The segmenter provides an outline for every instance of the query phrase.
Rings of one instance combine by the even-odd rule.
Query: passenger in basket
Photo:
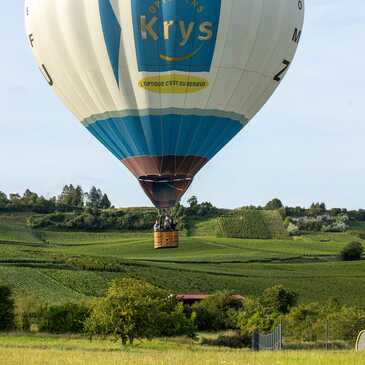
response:
[[[154,231],[156,232],[160,231],[160,224],[158,220],[157,219],[154,225]]]
[[[171,220],[169,216],[166,216],[165,219],[164,226],[164,230],[169,231],[171,230]]]

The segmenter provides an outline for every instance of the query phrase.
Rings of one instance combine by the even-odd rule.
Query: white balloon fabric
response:
[[[45,78],[66,105],[95,137],[132,171],[154,204],[161,208],[168,208],[176,204],[189,186],[196,173],[238,133],[262,107],[278,86],[292,62],[301,36],[304,16],[304,0],[26,0],[25,5],[27,35],[40,69]]]

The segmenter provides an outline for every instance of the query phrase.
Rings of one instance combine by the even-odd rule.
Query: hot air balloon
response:
[[[292,62],[301,36],[304,16],[304,0],[25,0],[25,6],[27,35],[39,67],[46,80],[83,125],[114,155],[133,173],[156,208],[169,209],[179,202],[197,174],[235,135],[241,131],[266,102],[280,83]]]

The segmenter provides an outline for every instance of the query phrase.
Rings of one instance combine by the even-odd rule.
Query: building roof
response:
[[[195,300],[197,301],[206,299],[210,297],[211,296],[210,294],[200,293],[182,293],[184,294],[179,294],[175,297],[180,300]],[[232,295],[231,298],[236,300],[240,300],[244,299],[244,297],[240,295],[236,294],[234,295]]]

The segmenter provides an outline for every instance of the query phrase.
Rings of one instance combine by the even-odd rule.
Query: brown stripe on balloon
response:
[[[154,178],[139,178],[139,182],[141,186],[146,194],[150,199],[155,206],[159,208],[172,208],[180,201],[182,197],[190,186],[192,182],[192,178],[176,177],[169,177],[158,179],[159,178],[152,179]]]
[[[145,192],[156,207],[161,208],[170,208],[176,205],[192,183],[193,178],[208,161],[207,158],[195,156],[144,156],[128,158],[122,161],[125,166],[138,178],[140,184]]]
[[[208,161],[208,159],[204,157],[192,156],[140,156],[138,157],[133,157],[123,160],[123,163],[137,178],[145,176],[177,176],[194,177],[199,171]]]

